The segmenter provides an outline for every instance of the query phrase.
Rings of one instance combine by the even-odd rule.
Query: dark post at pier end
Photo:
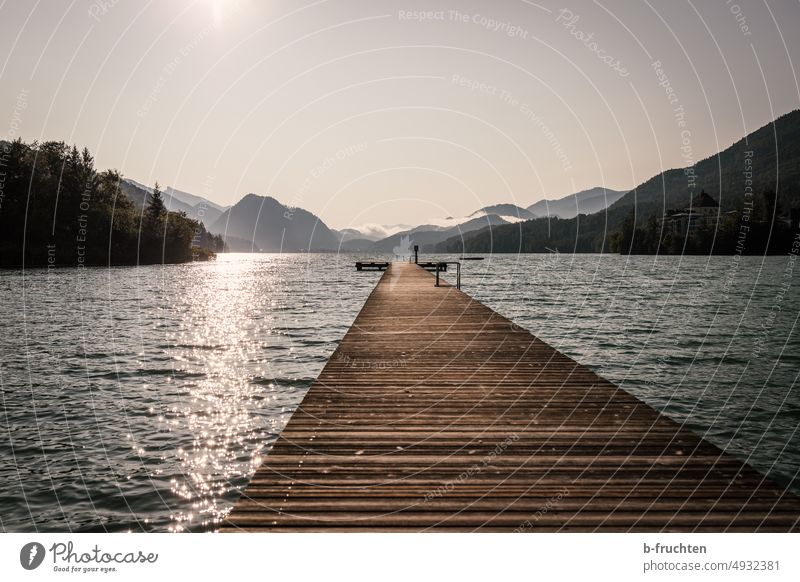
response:
[[[414,251],[414,260],[415,264],[418,264],[418,255],[419,245],[414,245],[413,249]]]

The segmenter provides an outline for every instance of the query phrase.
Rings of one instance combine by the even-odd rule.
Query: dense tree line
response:
[[[651,214],[643,224],[636,220],[634,208],[629,208],[626,216],[620,225],[611,225],[605,212],[581,216],[571,219],[545,218],[484,229],[463,237],[454,237],[436,246],[435,251],[451,253],[485,252],[506,253],[542,253],[554,250],[571,253],[616,252],[625,254],[782,254],[788,251],[796,234],[799,209],[795,206],[785,209],[774,193],[768,190],[756,198],[751,211],[746,212],[744,207],[737,213],[722,213],[705,227],[689,232],[663,227],[656,214]],[[791,213],[793,227],[787,222]]]
[[[749,255],[782,254],[788,252],[798,231],[797,223],[800,212],[797,208],[790,209],[790,216],[785,215],[778,198],[773,190],[766,190],[758,196],[751,210],[744,208],[735,213],[726,213],[694,230],[676,230],[664,225],[652,214],[644,225],[637,227],[632,211],[611,239],[611,250],[625,254],[695,254],[699,255],[722,254],[726,255],[739,254]]]
[[[611,232],[606,228],[603,212],[593,215],[581,215],[572,219],[548,218],[540,218],[508,225],[488,227],[477,232],[451,238],[435,247],[435,251],[451,253],[476,252],[521,253],[542,253],[557,249],[561,252],[584,253],[599,252],[604,249],[608,252]]]
[[[81,151],[62,142],[27,143],[17,140],[13,142],[0,142],[0,266],[50,266],[123,265],[184,262],[212,257],[215,251],[223,250],[223,238],[208,234],[203,223],[187,218],[185,214],[167,211],[157,186],[144,209],[137,208],[120,190],[121,175],[117,170],[96,171],[94,160],[87,148]]]
[[[789,225],[763,216],[775,217],[781,212],[771,212],[767,201],[760,199],[763,215],[744,225],[729,216],[705,231],[694,233],[687,240],[686,233],[657,234],[653,223],[667,210],[687,207],[696,193],[704,190],[719,202],[722,213],[745,208],[744,194],[749,187],[754,192],[776,191],[775,204],[786,212],[800,207],[800,109],[782,116],[718,153],[689,167],[667,170],[642,183],[618,200],[605,211],[571,219],[541,218],[525,222],[488,228],[440,243],[434,249],[439,252],[497,252],[501,253],[544,252],[552,248],[564,252],[654,252],[657,247],[661,253],[736,253],[743,225],[751,228],[746,237],[747,253],[782,253]]]

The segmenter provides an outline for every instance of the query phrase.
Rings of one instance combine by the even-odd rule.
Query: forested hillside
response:
[[[222,239],[208,233],[202,223],[188,218],[183,213],[167,211],[160,193],[153,195],[147,207],[139,210],[120,190],[121,174],[114,170],[96,171],[91,153],[86,149],[81,151],[62,142],[26,143],[19,140],[12,142],[0,142],[0,267],[123,265],[146,263],[174,263],[208,258],[222,248]]]
[[[703,160],[688,168],[667,170],[636,187],[604,211],[567,220],[543,218],[481,231],[461,238],[452,238],[437,246],[438,251],[449,252],[544,252],[548,249],[558,249],[563,252],[608,252],[638,248],[632,241],[638,228],[640,235],[653,228],[653,222],[669,210],[687,207],[692,197],[703,189],[719,202],[721,214],[731,210],[743,211],[747,187],[754,192],[755,214],[762,217],[772,214],[764,231],[768,237],[781,232],[780,216],[787,216],[800,205],[800,111],[793,111],[752,133],[718,154]],[[727,230],[721,233],[713,252],[727,252],[736,244],[723,237],[736,234],[736,227],[729,224]],[[659,252],[684,252],[688,246],[681,241],[671,241],[669,248],[661,248]],[[707,244],[688,240],[689,246],[699,252],[710,249]],[[753,236],[749,252],[758,252],[757,236]],[[645,245],[640,252],[651,252],[652,245]],[[774,221],[778,230],[770,228]]]

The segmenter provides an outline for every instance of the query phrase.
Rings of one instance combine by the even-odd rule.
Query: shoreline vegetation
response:
[[[222,237],[208,232],[202,222],[188,218],[185,213],[168,211],[157,183],[143,208],[139,209],[120,189],[122,175],[116,170],[97,171],[94,166],[94,159],[87,148],[81,151],[62,142],[25,143],[18,139],[12,142],[0,141],[0,268],[123,266],[174,263],[211,260],[225,248]]]
[[[434,246],[437,252],[462,253],[544,253],[556,248],[563,253],[675,254],[758,255],[791,253],[797,236],[800,204],[800,110],[793,110],[743,137],[726,149],[696,162],[688,145],[685,167],[668,169],[640,184],[602,211],[566,219],[547,217],[492,228],[451,238]],[[693,201],[705,191],[716,207],[700,224],[695,223]]]
[[[777,256],[796,253],[800,234],[797,210],[793,208],[791,218],[779,217],[771,220],[763,216],[763,211],[722,214],[710,224],[690,230],[687,226],[682,230],[665,225],[665,220],[651,215],[643,225],[637,223],[635,210],[631,209],[619,228],[597,231],[591,227],[606,215],[605,211],[598,212],[600,216],[582,215],[573,219],[539,218],[515,224],[486,229],[465,238],[451,239],[424,251],[454,254],[509,254],[552,253],[622,255],[679,256],[683,255],[728,256]],[[768,191],[761,196],[767,200],[775,195]]]
[[[633,211],[624,221],[621,228],[611,240],[611,250],[626,255],[709,255],[732,256],[736,255],[757,256],[796,254],[800,233],[798,222],[798,210],[793,207],[790,218],[778,215],[776,194],[771,189],[760,194],[760,202],[746,201],[741,212],[720,213],[693,229],[684,224],[682,229],[667,225],[667,216],[661,220],[652,215],[643,226],[637,227]]]
[[[225,235],[211,234],[198,216],[169,210],[159,189],[137,185],[138,196],[131,196],[119,170],[96,171],[91,153],[60,142],[0,142],[0,268],[114,266],[178,263],[209,260],[228,249],[290,253],[360,251],[370,254],[391,254],[394,248],[419,244],[421,253],[464,254],[568,253],[572,254],[709,255],[734,256],[796,254],[800,236],[800,118],[800,110],[795,110],[756,130],[719,153],[699,161],[687,160],[687,167],[666,170],[616,198],[602,210],[569,218],[530,215],[530,220],[490,224],[443,237],[420,226],[375,241],[365,239],[361,248],[306,210],[285,206],[272,197],[248,194],[232,207],[222,208],[210,228]]]

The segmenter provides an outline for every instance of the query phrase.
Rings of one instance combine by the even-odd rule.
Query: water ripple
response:
[[[661,411],[799,493],[800,437],[797,420],[800,392],[795,388],[800,368],[800,351],[795,323],[800,313],[800,294],[795,283],[787,293],[780,287],[788,257],[709,257],[628,257],[593,255],[551,255],[495,256],[485,262],[464,265],[463,279],[466,291]]]
[[[1,528],[8,531],[169,531],[213,529],[227,512],[297,406],[380,275],[351,276],[353,258],[329,256],[221,255],[216,262],[178,266],[54,271],[1,272],[0,281],[7,302],[0,316],[5,333],[0,338],[0,379],[3,419],[8,431],[0,443],[4,462],[0,467],[0,504],[3,508]]]

